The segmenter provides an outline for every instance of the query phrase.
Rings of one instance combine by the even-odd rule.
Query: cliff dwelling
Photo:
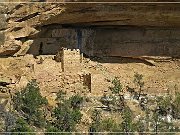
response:
[[[165,76],[161,76],[162,71],[168,78],[173,70],[174,69],[177,73],[173,79],[176,80],[179,76],[179,70],[175,60],[175,62],[162,64],[155,61],[162,57],[171,61],[173,57],[180,57],[180,22],[178,18],[180,9],[176,4],[169,4],[168,6],[165,4],[126,4],[66,4],[66,5],[54,3],[50,4],[20,4],[14,5],[10,11],[2,13],[3,20],[2,18],[2,32],[1,32],[2,44],[0,48],[0,56],[11,59],[11,57],[17,60],[27,62],[23,67],[27,74],[32,73],[43,86],[44,89],[48,85],[53,86],[49,89],[56,89],[61,86],[60,81],[64,82],[69,85],[69,82],[76,83],[72,78],[77,78],[77,83],[80,79],[92,92],[99,93],[96,89],[103,91],[107,88],[106,81],[105,80],[115,76],[120,76],[126,83],[129,78],[129,74],[133,76],[135,72],[143,71],[145,75],[149,70],[146,80],[153,78],[153,88],[152,92],[156,91],[154,87],[156,82],[157,82],[156,77],[152,77],[155,73],[159,72],[158,77],[160,76],[158,87]],[[161,90],[165,90],[165,86],[168,81],[165,79],[163,87]],[[143,61],[147,61],[153,65],[151,67]],[[34,65],[34,71],[29,69],[32,67],[26,65]],[[58,84],[56,88],[54,88],[54,81]],[[145,57],[142,61],[138,61],[141,57]],[[146,59],[150,57],[157,57],[154,59]],[[3,63],[1,67],[4,71],[5,69]],[[69,78],[63,80],[63,75]],[[21,75],[25,73],[17,71]],[[168,66],[172,66],[173,63],[175,66],[169,68]],[[13,69],[15,64],[11,64]],[[143,66],[147,70],[142,70]],[[159,69],[162,65],[163,70]],[[41,56],[43,60],[39,59]],[[159,64],[160,67],[155,66]],[[45,79],[49,77],[46,81]]]
[[[133,0],[123,0],[126,1],[132,1],[136,3],[111,3],[107,0],[99,3],[86,3],[90,0],[17,0],[20,2],[8,3],[0,3],[0,114],[0,132],[12,134],[28,133],[47,134],[54,133],[73,134],[109,134],[143,134],[176,133],[180,132],[180,4],[167,2],[163,4],[160,0],[147,0],[158,2],[141,3],[137,3]],[[87,1],[83,3],[62,3],[62,1],[74,2]],[[46,1],[49,3],[42,3],[42,1]]]

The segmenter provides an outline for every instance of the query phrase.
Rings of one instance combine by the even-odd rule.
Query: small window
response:
[[[43,51],[43,42],[40,43],[39,51],[39,55],[42,55]]]

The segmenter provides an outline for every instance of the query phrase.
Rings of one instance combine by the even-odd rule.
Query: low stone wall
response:
[[[80,84],[89,89],[90,92],[91,90],[91,74],[89,73],[85,73],[81,72],[77,73],[66,73],[68,72],[62,74],[62,82],[64,83],[62,83],[65,87],[65,85],[72,86],[70,85]]]

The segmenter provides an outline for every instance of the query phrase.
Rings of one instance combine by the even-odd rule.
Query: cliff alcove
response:
[[[35,40],[34,41],[29,50],[28,53],[35,55],[43,54],[50,55],[55,55],[60,48],[65,47],[71,49],[80,49],[81,52],[88,56],[94,56],[103,57],[101,56],[110,57],[133,57],[150,56],[173,57],[178,57],[180,50],[180,42],[179,38],[180,34],[180,28],[166,27],[152,27],[146,26],[142,27],[132,26],[84,26],[63,25],[51,24],[51,25],[43,27],[39,33],[31,40]]]

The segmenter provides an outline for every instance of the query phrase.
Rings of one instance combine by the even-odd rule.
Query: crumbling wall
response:
[[[82,55],[80,54],[80,50],[78,49],[73,49],[61,48],[61,49],[57,54],[55,58],[55,59],[57,62],[61,62],[62,67],[61,67],[63,72],[66,71],[70,71],[71,73],[72,69],[74,71],[79,71],[77,70],[81,69]]]
[[[79,85],[79,86],[81,85],[87,88],[91,93],[91,74],[89,73],[80,72],[74,73],[64,72],[66,73],[62,74],[62,83],[64,88],[67,87],[68,87],[68,88],[73,86],[74,85]]]
[[[48,28],[46,29],[44,31],[44,29],[34,38],[34,42],[31,46],[28,52],[29,53],[34,55],[38,55],[40,54],[39,50],[42,49],[42,54],[49,55],[54,55],[63,47],[71,49],[73,49],[77,48],[77,34],[75,29],[57,28],[51,29],[53,28]],[[42,43],[42,48],[40,48],[40,46]]]
[[[91,73],[85,73],[82,75],[83,81],[83,85],[87,87],[90,91],[91,93]]]
[[[79,70],[77,69],[79,69],[81,65],[80,66],[81,58],[80,51],[79,49],[75,49],[71,50],[72,49],[67,49],[63,48],[62,50],[63,52],[62,61],[61,61],[63,64],[63,68],[62,66],[63,71]]]
[[[61,62],[61,67],[63,72],[62,76],[62,80],[64,87],[68,85],[74,85],[78,84],[83,86],[89,89],[90,92],[91,90],[91,74],[89,73],[81,72],[82,66],[82,56],[79,49],[73,49],[61,48],[61,49],[57,54],[55,57],[55,59],[57,62]]]

